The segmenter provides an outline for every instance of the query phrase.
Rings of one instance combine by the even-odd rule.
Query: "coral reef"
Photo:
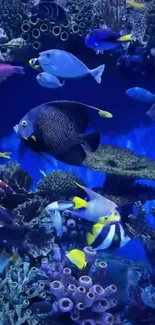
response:
[[[33,305],[34,299],[45,299],[45,281],[38,280],[37,277],[41,274],[40,270],[35,267],[31,267],[29,262],[22,262],[22,260],[18,260],[16,264],[10,266],[8,270],[5,274],[0,276],[0,322],[4,325],[9,325],[34,324],[38,324],[39,320],[30,308],[34,306]]]
[[[63,262],[60,251],[59,246],[55,245],[53,247],[53,259],[55,265],[51,266],[47,258],[42,260],[41,267],[42,269],[50,280],[50,291],[55,300],[53,303],[51,312],[54,316],[56,314],[62,316],[66,313],[69,313],[71,321],[83,321],[84,325],[88,320],[92,324],[100,324],[104,323],[113,325],[113,317],[111,313],[109,313],[109,309],[116,306],[117,302],[116,299],[110,299],[110,296],[114,294],[117,290],[116,285],[111,285],[103,289],[105,273],[107,265],[103,262],[100,262],[97,267],[96,273],[93,277],[88,274],[91,273],[91,268],[95,261],[96,253],[91,247],[86,247],[84,248],[87,264],[85,269],[74,272],[75,276],[73,276],[70,268],[65,266],[65,259]]]
[[[37,195],[43,197],[41,198],[46,198],[47,204],[48,204],[56,200],[70,199],[70,198],[75,196],[81,194],[82,191],[78,188],[75,182],[82,184],[82,180],[77,178],[73,173],[69,172],[63,172],[58,170],[47,174],[48,175],[39,181],[37,186],[36,193]]]

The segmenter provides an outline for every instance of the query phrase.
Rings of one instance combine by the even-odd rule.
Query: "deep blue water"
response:
[[[145,114],[150,105],[134,101],[127,96],[125,92],[128,88],[136,86],[146,88],[155,93],[155,81],[150,79],[137,78],[137,79],[122,76],[117,70],[113,71],[108,66],[103,75],[102,82],[99,86],[91,76],[83,79],[73,80],[67,80],[63,89],[54,90],[46,89],[38,85],[35,79],[37,73],[26,66],[26,74],[22,76],[18,75],[12,77],[0,85],[1,101],[1,112],[0,127],[1,149],[11,151],[13,159],[17,159],[23,168],[29,171],[34,180],[34,187],[40,177],[39,168],[47,172],[51,170],[61,169],[74,172],[79,176],[83,178],[86,185],[90,187],[96,187],[102,185],[106,175],[89,170],[85,168],[71,167],[58,162],[51,158],[52,163],[52,167],[35,154],[26,149],[23,159],[20,160],[17,152],[19,141],[12,127],[26,114],[28,110],[41,103],[54,100],[63,99],[79,101],[92,105],[111,112],[113,115],[113,119],[101,119],[94,110],[89,112],[94,129],[99,131],[102,135],[102,143],[106,143],[115,144],[121,147],[127,147],[138,154],[144,154],[151,159],[155,159],[155,151],[154,147],[155,139],[155,125]],[[145,260],[146,258],[142,243],[135,239],[122,249],[114,252],[129,258]],[[99,64],[103,63],[102,57],[94,56],[92,62],[86,62],[90,67],[94,68]],[[154,221],[148,213],[147,219],[150,224],[154,227]],[[145,204],[147,209],[153,202]]]

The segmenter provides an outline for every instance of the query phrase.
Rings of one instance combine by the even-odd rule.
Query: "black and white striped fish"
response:
[[[104,225],[100,223],[95,224],[92,229],[92,233],[87,233],[87,241],[88,245],[90,245],[96,250],[102,250],[110,248],[120,248],[124,246],[130,241],[130,237],[127,236],[120,222],[114,222],[116,223],[112,223],[105,225]]]

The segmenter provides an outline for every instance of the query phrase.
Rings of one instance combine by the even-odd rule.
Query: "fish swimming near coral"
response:
[[[53,211],[53,209],[51,209],[51,204],[49,204],[45,209],[45,210],[51,221],[56,231],[57,237],[61,238],[63,234],[63,229],[62,218],[59,211],[57,210]]]
[[[12,213],[2,206],[0,206],[0,228],[5,227],[3,226],[8,227],[15,228],[17,227],[18,229],[19,225],[16,218],[15,217]]]
[[[12,159],[11,158],[10,155],[11,157],[11,152],[0,152],[0,158]]]
[[[122,36],[119,32],[112,31],[111,29],[106,28],[102,28],[100,29],[95,29],[88,33],[85,38],[85,45],[90,48],[94,50],[97,54],[101,52],[102,53],[107,50],[111,50],[114,49],[122,44],[122,43],[131,41],[132,40],[132,36],[130,35],[126,35]]]
[[[14,74],[25,74],[24,69],[23,67],[19,66],[13,66],[9,64],[0,64],[0,83],[4,81],[9,77]]]
[[[19,257],[18,253],[15,252],[11,254],[7,253],[5,250],[1,250],[3,251],[0,254],[0,273],[3,273],[4,271],[12,261],[13,263],[14,265],[17,261]]]
[[[105,68],[105,65],[103,64],[92,70],[89,69],[85,64],[72,54],[66,51],[61,50],[57,49],[51,49],[53,50],[48,50],[40,53],[38,59],[38,61],[43,70],[48,73],[64,79],[71,78],[80,78],[84,77],[89,74],[93,76],[97,83],[101,83],[101,78]]]
[[[145,5],[147,4],[143,3],[130,0],[127,0],[126,3],[135,9],[143,9],[147,6]]]
[[[62,83],[61,83],[57,77],[46,72],[42,72],[38,74],[36,78],[37,82],[42,86],[47,88],[51,88],[55,89],[58,88],[62,88],[64,86],[65,82],[64,80]]]
[[[72,201],[74,204],[74,206],[72,210],[67,212],[72,214],[74,217],[79,218],[93,222],[98,222],[99,218],[105,216],[106,216],[107,219],[109,215],[110,216],[112,212],[117,214],[116,215],[116,220],[118,220],[118,215],[120,219],[120,215],[118,211],[118,206],[113,202],[90,189],[77,183],[76,184],[76,185],[83,189],[87,194],[89,199],[88,202],[85,200],[79,197],[74,197]]]
[[[34,69],[40,71],[42,70],[40,66],[37,58],[33,58],[29,60],[29,65]]]
[[[152,103],[155,102],[155,94],[154,94],[146,89],[138,87],[135,87],[128,89],[126,92],[127,95],[132,98],[136,100],[148,103]]]
[[[53,210],[64,211],[70,209],[72,209],[75,205],[73,202],[69,201],[64,201],[66,200],[62,201],[64,200],[61,200],[53,202],[50,204],[50,210],[55,211]]]
[[[74,249],[72,250],[66,254],[66,256],[70,261],[73,265],[74,264],[77,268],[82,269],[86,267],[87,263],[85,256],[85,253],[83,251],[76,249]]]
[[[130,241],[130,237],[127,236],[120,222],[119,221],[120,219],[118,215],[118,221],[114,222],[115,215],[114,217],[113,215],[111,219],[109,215],[108,222],[103,224],[101,219],[100,222],[96,224],[92,227],[92,233],[87,233],[87,237],[86,235],[88,245],[90,245],[96,250],[101,250],[113,248],[120,248],[124,246]]]
[[[97,150],[100,141],[100,137],[99,133],[82,134],[86,131],[90,121],[85,108],[89,108],[89,105],[76,102],[66,101],[56,101],[42,104],[30,110],[14,128],[15,131],[20,138],[20,139],[24,141],[25,145],[35,152],[41,155],[45,153],[49,154],[58,160],[67,164],[79,166],[83,163],[86,157],[85,149],[93,152]]]

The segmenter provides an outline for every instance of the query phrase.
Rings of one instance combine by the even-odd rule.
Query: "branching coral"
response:
[[[31,324],[35,325],[38,324],[39,320],[32,312],[30,308],[33,302],[33,299],[39,297],[43,298],[45,290],[45,284],[42,280],[37,280],[37,276],[41,274],[40,270],[34,267],[31,268],[29,262],[21,262],[14,265],[15,266],[11,265],[5,276],[0,278],[0,321],[5,325],[12,325]]]

